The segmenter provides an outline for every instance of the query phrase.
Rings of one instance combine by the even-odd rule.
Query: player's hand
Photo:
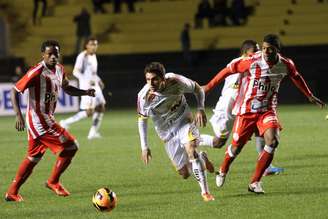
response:
[[[20,115],[18,116],[16,116],[16,120],[15,127],[17,130],[18,131],[24,131],[25,127],[25,123],[24,118]]]
[[[321,108],[323,108],[327,105],[325,103],[318,98],[314,96],[312,96],[308,97],[308,98],[310,102],[315,104],[319,106]]]
[[[86,95],[89,96],[95,97],[95,89],[90,89],[86,90]]]
[[[198,109],[195,115],[195,124],[199,127],[205,127],[207,122],[207,118],[204,110],[203,109],[199,109],[199,111]]]
[[[151,152],[151,150],[149,149],[144,149],[146,150],[142,150],[142,158],[143,162],[147,165],[150,161],[152,157]]]

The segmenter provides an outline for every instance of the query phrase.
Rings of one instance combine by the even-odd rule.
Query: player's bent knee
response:
[[[182,178],[185,179],[189,178],[190,174],[188,170],[182,169],[184,170],[179,170],[179,176],[180,174]]]
[[[222,148],[225,144],[227,140],[227,138],[221,138],[215,137],[213,141],[213,148]]]
[[[64,157],[73,157],[75,155],[79,148],[78,142],[76,141],[74,141],[74,144],[70,145],[71,146],[65,147],[65,148],[59,155],[59,156]]]
[[[86,112],[88,117],[92,116],[92,115],[94,111],[93,109],[87,109]]]

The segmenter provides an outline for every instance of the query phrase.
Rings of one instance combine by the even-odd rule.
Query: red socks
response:
[[[33,169],[37,163],[38,162],[33,162],[31,161],[27,158],[25,158],[22,162],[16,174],[16,176],[9,188],[7,192],[9,194],[14,194],[14,195],[18,194],[18,191],[20,187],[26,180],[30,175],[32,173]]]
[[[259,182],[264,172],[268,167],[271,163],[273,159],[274,154],[268,153],[267,151],[263,150],[258,159],[256,167],[255,172],[251,181],[251,183],[255,182]]]
[[[58,156],[57,160],[53,168],[52,173],[48,180],[49,183],[54,184],[58,183],[60,175],[64,172],[71,162],[72,158],[73,157],[64,157]]]
[[[236,158],[234,157],[230,157],[229,153],[226,152],[224,160],[221,165],[220,168],[220,173],[224,174],[228,174],[227,173],[229,170],[230,165],[233,161]]]

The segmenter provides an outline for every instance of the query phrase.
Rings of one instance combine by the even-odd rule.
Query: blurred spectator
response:
[[[127,4],[128,12],[130,13],[134,13],[135,11],[135,4],[136,0],[113,0],[114,8],[114,13],[121,13],[121,6],[122,2],[125,2]]]
[[[34,0],[33,11],[33,25],[36,25],[37,23],[37,16],[39,4],[40,1],[43,5],[42,6],[42,11],[41,15],[43,18],[46,14],[47,8],[47,0]],[[41,18],[40,16],[39,23],[40,25],[41,23]]]
[[[17,66],[16,65],[14,74],[11,78],[11,80],[14,84],[15,83],[22,77],[24,73],[22,68],[21,66]]]
[[[231,19],[233,24],[236,25],[241,25],[246,23],[247,21],[247,17],[248,13],[247,12],[247,7],[246,9],[244,0],[232,0],[231,7]]]
[[[76,33],[77,39],[76,44],[75,53],[79,53],[80,51],[80,47],[82,40],[84,41],[88,38],[90,37],[91,33],[90,19],[90,15],[86,8],[82,8],[81,13],[75,16],[73,20],[76,24]]]
[[[190,65],[192,64],[191,49],[190,31],[190,24],[185,22],[184,27],[180,35],[180,40],[182,48],[183,55],[184,59],[188,65]]]
[[[195,28],[202,28],[203,26],[203,19],[206,18],[208,19],[208,23],[211,28],[213,25],[213,10],[208,0],[201,0],[201,2],[199,3],[197,12],[195,16]]]
[[[228,14],[229,9],[228,8],[227,4],[227,0],[213,0],[213,4],[214,22],[215,26],[222,25],[222,26],[226,26],[227,24],[226,18]]]
[[[94,13],[99,13],[99,12],[104,14],[105,12],[106,14],[106,11],[103,5],[105,2],[104,0],[92,0],[94,11]]]

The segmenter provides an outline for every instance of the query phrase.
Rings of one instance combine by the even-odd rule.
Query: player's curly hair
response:
[[[259,50],[259,47],[256,41],[252,40],[245,40],[242,44],[240,50],[240,54],[242,55],[246,54],[246,53],[249,49],[253,48],[253,51],[256,52]]]
[[[164,78],[165,74],[165,70],[164,65],[159,62],[152,62],[148,64],[147,64],[144,70],[144,74],[149,73],[153,73],[162,78]]]
[[[275,47],[280,51],[281,49],[281,43],[279,37],[275,34],[266,34],[268,35],[264,36],[263,42],[265,42],[270,44]]]
[[[41,45],[41,52],[45,52],[46,47],[58,47],[59,51],[60,50],[60,46],[58,42],[59,41],[51,40],[48,40],[44,41]]]

